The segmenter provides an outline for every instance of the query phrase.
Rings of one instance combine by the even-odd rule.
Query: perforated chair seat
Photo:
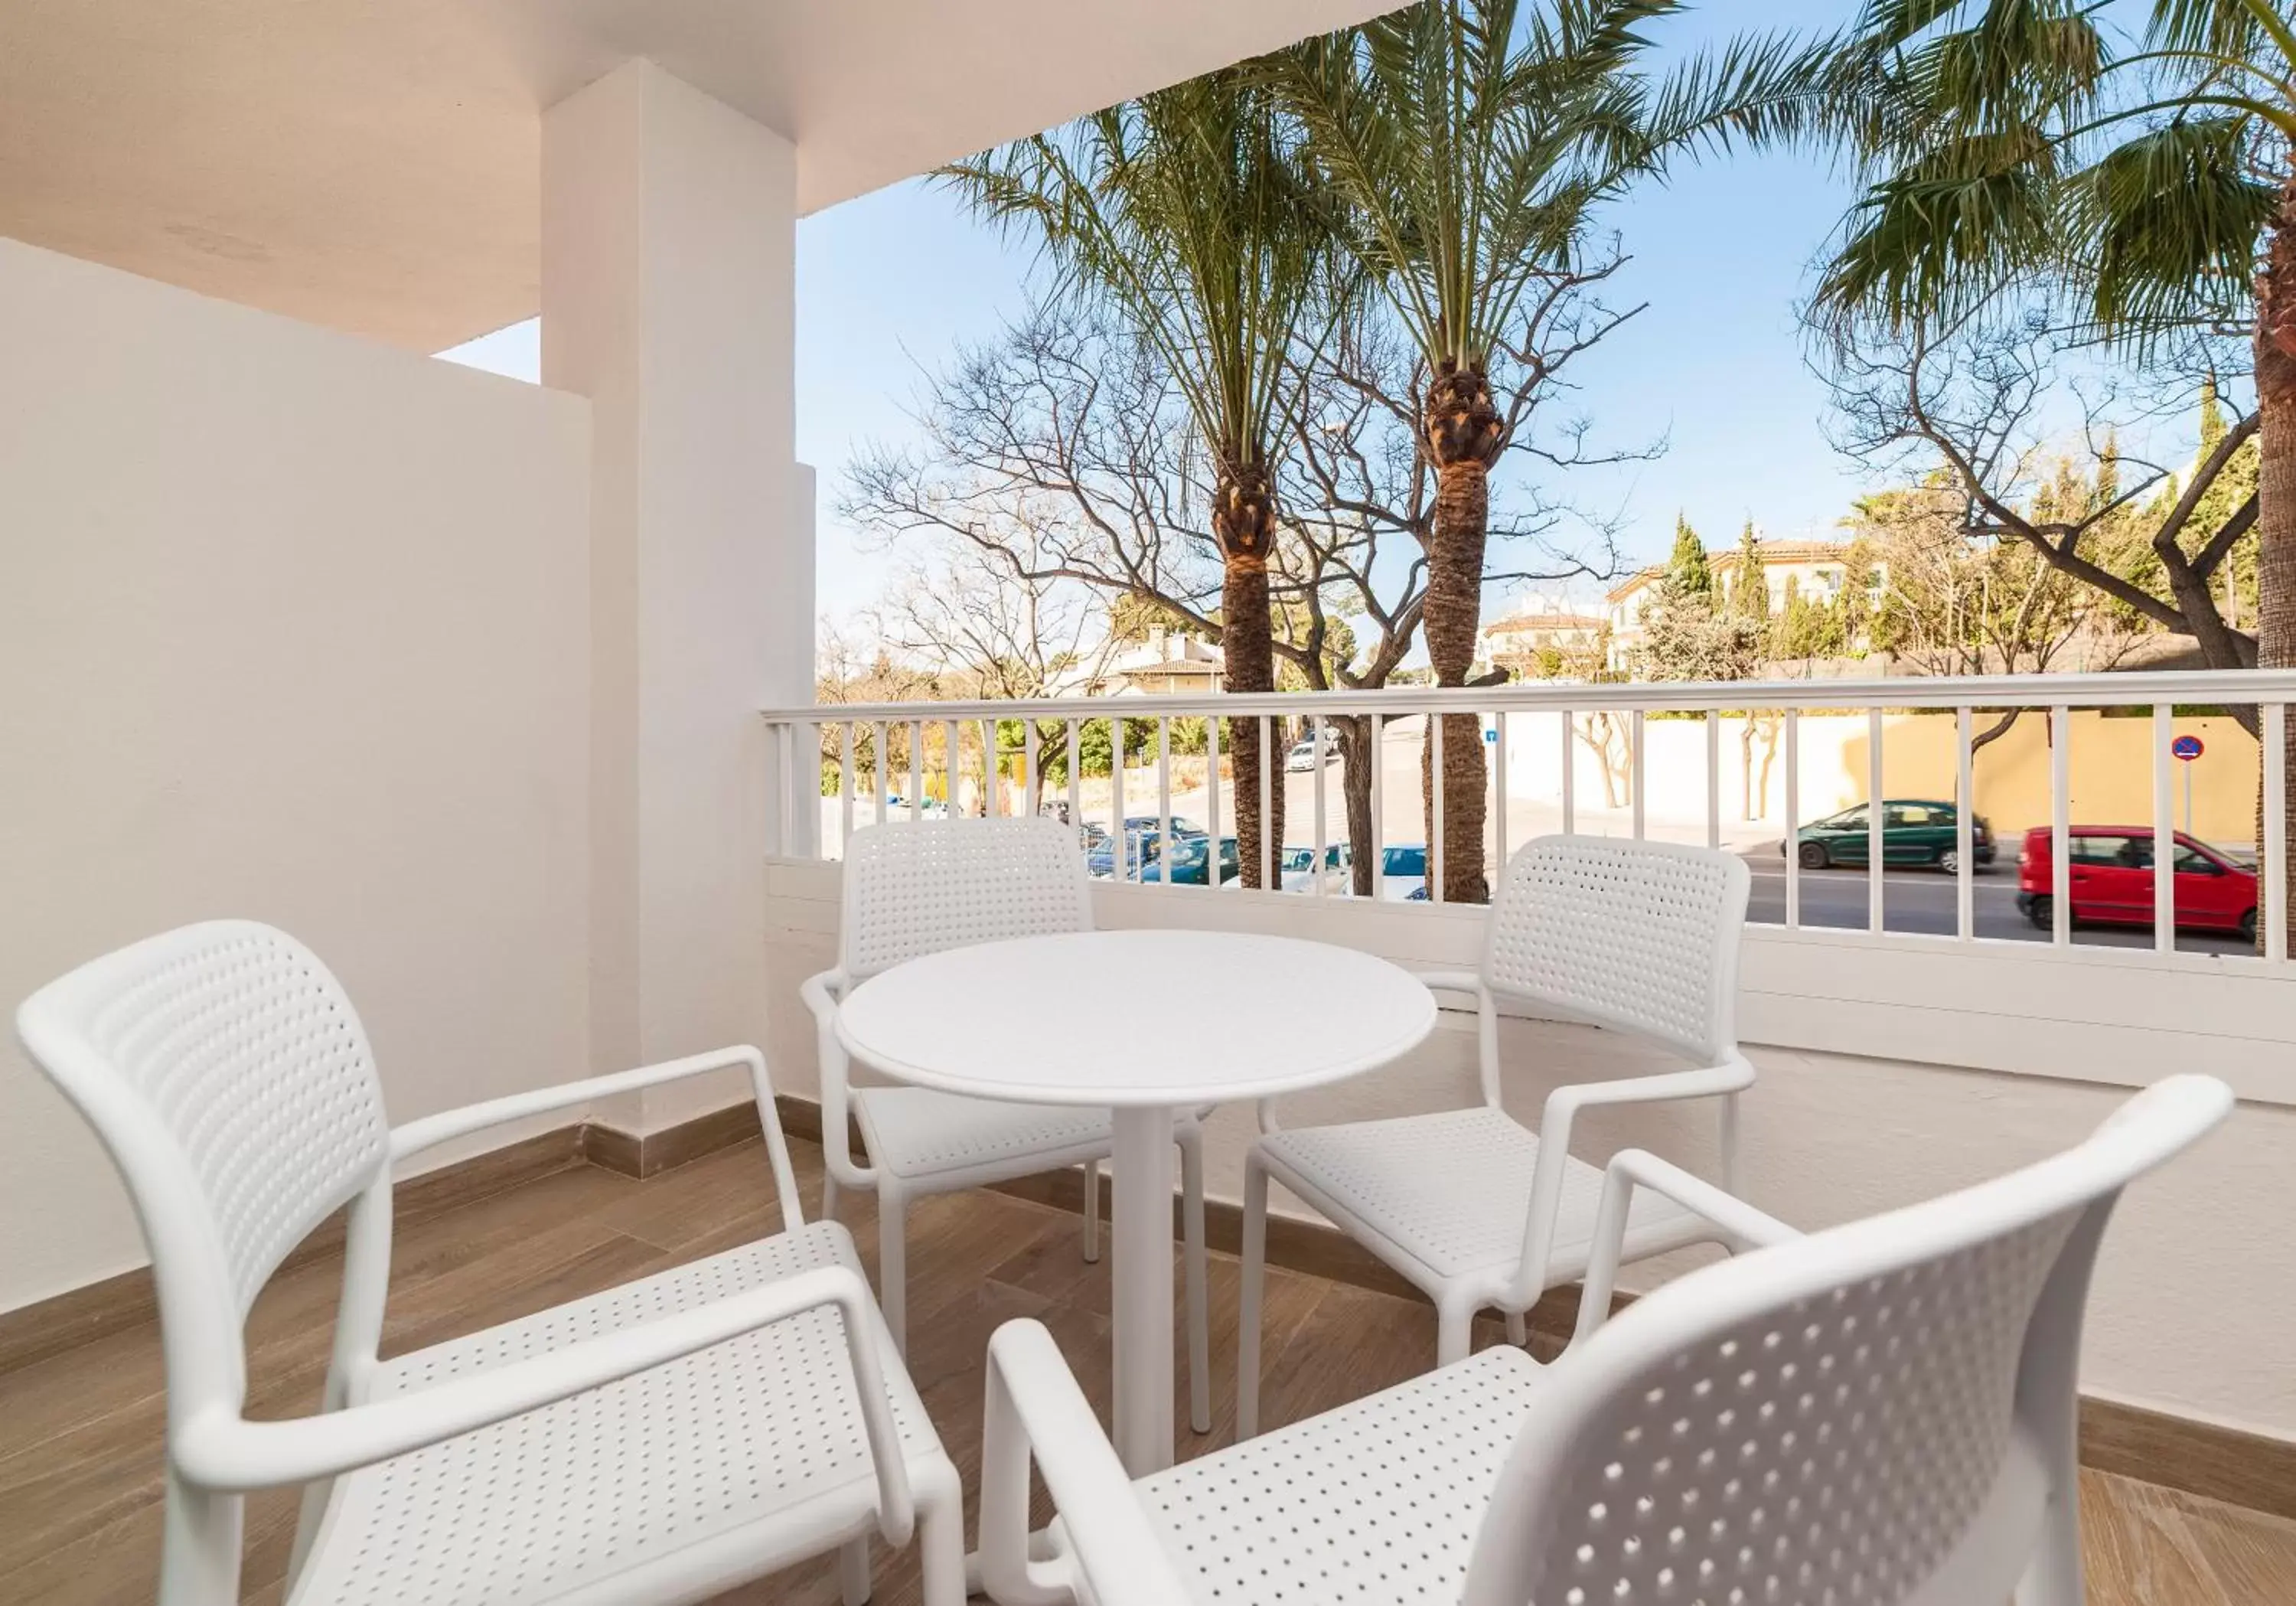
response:
[[[821,1550],[823,1534],[873,1525],[878,1495],[839,1314],[825,1307],[774,1324],[668,1364],[352,1474],[342,1481],[292,1606],[514,1606],[567,1598],[698,1601],[756,1574],[756,1554],[784,1528],[806,1554]],[[860,1267],[849,1234],[836,1223],[816,1223],[383,1363],[373,1396],[402,1395],[726,1297],[821,1266]],[[893,1418],[914,1478],[944,1453],[883,1325],[873,1314]]]
[[[1456,1279],[1487,1271],[1503,1278],[1521,1265],[1539,1139],[1500,1109],[1480,1105],[1471,1108],[1318,1127],[1283,1130],[1263,1137],[1259,1145],[1272,1174],[1329,1216],[1366,1231],[1392,1264],[1396,1250],[1438,1279]],[[1574,1157],[1569,1158],[1549,1263],[1549,1286],[1578,1279],[1587,1267],[1604,1176],[1600,1169]],[[1636,1258],[1711,1236],[1700,1218],[1652,1190],[1637,1194],[1628,1215],[1628,1253]]]
[[[1009,1165],[1014,1175],[1029,1174],[1111,1153],[1113,1141],[1112,1113],[1107,1108],[1047,1106],[976,1099],[916,1088],[858,1089],[850,1096],[873,1164],[906,1181],[961,1171],[980,1182]]]
[[[1340,1606],[1355,1602],[1437,1606],[1459,1600],[1473,1543],[1513,1439],[1539,1383],[1539,1368],[1520,1350],[1498,1347],[1338,1409],[1143,1479],[1134,1487],[1198,1606]]]

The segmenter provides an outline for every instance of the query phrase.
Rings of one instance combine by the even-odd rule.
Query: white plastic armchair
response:
[[[825,1168],[823,1215],[834,1215],[839,1188],[874,1191],[879,1205],[879,1297],[898,1343],[906,1339],[906,1220],[915,1199],[1071,1166],[1085,1170],[1085,1258],[1098,1259],[1099,1165],[1115,1144],[1111,1111],[977,1099],[916,1087],[855,1087],[837,1025],[838,1008],[850,988],[904,961],[959,946],[1092,928],[1089,883],[1075,828],[1046,818],[994,818],[866,827],[852,834],[845,851],[839,965],[806,980],[800,992],[816,1024]],[[1184,1199],[1192,1423],[1199,1433],[1210,1429],[1201,1111],[1175,1123]],[[850,1150],[849,1115],[860,1128],[871,1163],[862,1165]]]
[[[1756,1077],[1736,1041],[1734,1003],[1750,873],[1737,856],[1714,850],[1634,840],[1556,836],[1531,841],[1508,861],[1488,918],[1483,959],[1476,971],[1423,972],[1429,988],[1472,999],[1477,1010],[1480,1104],[1465,1109],[1313,1128],[1283,1129],[1267,1107],[1246,1165],[1239,1372],[1239,1433],[1257,1431],[1260,1322],[1268,1181],[1277,1180],[1427,1294],[1438,1307],[1438,1364],[1466,1355],[1475,1313],[1495,1305],[1505,1314],[1512,1340],[1523,1341],[1526,1314],[1545,1290],[1576,1279],[1587,1270],[1603,1173],[1570,1152],[1576,1118],[1587,1108],[1717,1098],[1724,1189],[1738,1184],[1737,1097]],[[1535,1132],[1502,1108],[1497,1022],[1502,1001],[1628,1034],[1689,1062],[1685,1069],[1553,1089]],[[1654,1191],[1629,1215],[1625,1245],[1633,1259],[1715,1239],[1710,1222]]]
[[[1629,1150],[1606,1173],[1603,1236],[1573,1343],[1546,1369],[1513,1347],[1494,1347],[1375,1396],[1128,1484],[1047,1334],[1031,1322],[1007,1323],[991,1341],[982,1483],[982,1577],[1004,1606],[1083,1601],[1103,1606],[1287,1606],[1298,1601],[1538,1606],[1670,1601],[1840,1602],[1844,1606],[1959,1606],[2012,1598],[2021,1606],[2080,1606],[2077,1436],[2079,1352],[2089,1277],[2108,1218],[2124,1186],[2194,1144],[2231,1109],[2228,1088],[2186,1075],[2140,1093],[2083,1144],[2014,1174],[1906,1209],[1803,1237],[1679,1169]],[[1713,1214],[1709,1225],[1750,1252],[1670,1282],[1606,1323],[1608,1284],[1636,1191]],[[1048,1553],[1031,1561],[1026,1489],[1032,1458],[1059,1511]]]
[[[842,1550],[848,1601],[866,1598],[868,1534],[922,1545],[931,1606],[964,1599],[959,1487],[870,1297],[849,1236],[832,1223],[806,1225],[762,1056],[745,1046],[506,1098],[389,1129],[368,1043],[349,1000],[316,957],[283,932],[249,921],[186,927],[97,959],[35,993],[16,1015],[25,1048],[94,1127],[120,1169],[145,1233],[158,1289],[169,1406],[161,1606],[223,1606],[237,1601],[243,1495],[261,1488],[307,1485],[290,1581],[293,1606],[436,1598],[603,1602],[695,1599],[816,1554]],[[734,1066],[747,1068],[758,1098],[784,1230],[775,1236],[535,1315],[384,1362],[377,1357],[391,1254],[391,1164],[454,1138],[595,1099]],[[294,1244],[344,1204],[350,1205],[341,1305],[321,1412],[285,1421],[248,1420],[242,1325],[257,1294]]]

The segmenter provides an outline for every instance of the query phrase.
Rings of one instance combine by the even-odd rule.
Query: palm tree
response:
[[[1980,317],[2001,297],[2038,284],[2070,298],[2102,340],[2137,358],[2190,336],[2244,329],[2252,346],[2260,455],[2258,494],[2232,517],[2252,521],[2259,543],[2259,617],[2254,661],[2265,667],[2296,667],[2296,29],[2279,0],[2155,0],[2140,48],[2117,54],[2087,0],[1871,0],[1843,56],[1838,86],[1874,184],[1854,214],[1819,293],[1823,308],[1879,317],[1892,326]],[[2296,855],[2282,872],[2296,889]]]
[[[1185,82],[944,169],[980,216],[1036,234],[1064,290],[1109,309],[1157,354],[1182,393],[1212,471],[1210,521],[1224,567],[1219,633],[1226,688],[1241,692],[1275,690],[1268,568],[1279,529],[1274,456],[1299,399],[1285,358],[1297,341],[1312,345],[1332,314],[1325,274],[1332,259],[1331,220],[1262,70],[1248,63]],[[1263,839],[1280,863],[1283,801],[1280,773],[1270,777],[1271,819],[1260,819],[1261,751],[1258,720],[1231,722],[1240,855],[1245,885],[1259,885]]]
[[[1491,368],[1541,294],[1584,259],[1597,208],[1637,176],[1657,171],[1670,152],[1792,135],[1816,128],[1826,51],[1775,39],[1736,44],[1654,78],[1637,69],[1652,45],[1640,29],[1684,7],[1669,0],[1425,0],[1423,4],[1270,58],[1275,81],[1306,132],[1308,156],[1356,216],[1349,236],[1365,278],[1388,298],[1423,361],[1421,448],[1438,477],[1423,619],[1431,666],[1441,687],[1469,685],[1478,636],[1492,470],[1510,444],[1509,419],[1495,400]],[[1485,771],[1479,717],[1464,713],[1442,720],[1442,896],[1450,902],[1484,901]],[[1436,790],[1431,740],[1424,777],[1431,820]]]

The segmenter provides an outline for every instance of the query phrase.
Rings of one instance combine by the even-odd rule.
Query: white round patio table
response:
[[[1429,989],[1395,964],[1356,951],[1295,938],[1183,929],[1129,929],[1043,935],[952,949],[902,963],[856,986],[838,1011],[838,1035],[852,1058],[900,1081],[947,1092],[1022,1102],[1111,1108],[1114,1116],[1112,1248],[1115,1440],[1122,1462],[1136,1478],[1171,1465],[1174,1437],[1173,1124],[1176,1113],[1214,1103],[1265,1098],[1338,1082],[1389,1064],[1425,1040],[1437,1017]]]

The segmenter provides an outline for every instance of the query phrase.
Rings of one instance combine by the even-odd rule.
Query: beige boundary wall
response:
[[[2151,826],[2153,731],[2152,720],[2079,709],[2070,714],[2071,819],[2077,823]],[[2254,839],[2259,743],[2229,717],[2177,717],[2176,732],[2202,737],[2204,754],[2190,765],[2195,832],[2206,841],[2246,845]],[[2004,836],[2049,822],[2052,721],[2046,711],[2032,711],[1974,754],[1976,807]],[[1780,832],[1785,819],[1785,770],[1782,720],[1719,715],[1718,759],[1722,820],[1726,831],[1758,825]],[[1867,714],[1816,710],[1800,716],[1797,820],[1805,824],[1867,798],[1871,737]],[[1708,735],[1700,718],[1651,717],[1644,721],[1645,796],[1653,819],[1704,820]],[[1956,719],[1950,711],[1883,716],[1883,785],[1889,796],[1951,799],[1956,788]],[[1630,782],[1630,735],[1623,715],[1607,724],[1580,714],[1574,722],[1573,795],[1578,807],[1591,811],[1624,804]],[[1562,795],[1562,715],[1542,712],[1508,715],[1507,748],[1510,795],[1525,800]],[[2175,778],[2176,826],[2184,829],[2185,765],[2178,762]],[[1996,717],[1979,710],[1972,729],[1981,734]]]

